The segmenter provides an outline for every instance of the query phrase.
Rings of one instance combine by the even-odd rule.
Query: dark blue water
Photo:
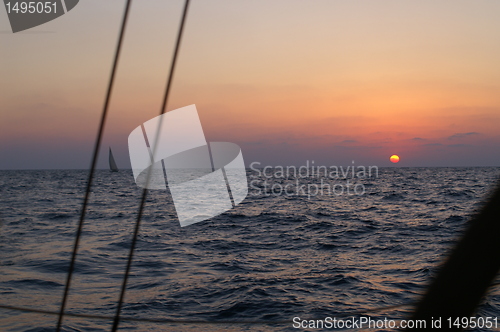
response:
[[[279,188],[287,184],[319,184],[320,178],[266,178],[248,170],[248,180],[254,181],[247,198],[235,208],[208,221],[180,228],[172,202],[164,191],[149,191],[122,314],[128,317],[163,318],[205,320],[290,320],[290,325],[216,325],[162,324],[121,322],[121,330],[147,331],[291,331],[293,317],[310,318],[336,317],[348,312],[414,302],[435,274],[438,266],[463,231],[472,212],[478,209],[500,174],[500,168],[381,168],[377,177],[352,180],[363,185],[364,191],[360,194],[280,194]],[[57,311],[61,300],[88,171],[0,171],[0,304],[20,306]],[[68,312],[107,315],[114,315],[141,193],[136,186],[130,170],[117,173],[101,170],[97,173],[85,223],[67,308]],[[0,310],[0,331],[53,331],[57,321],[57,316]],[[109,331],[112,322],[68,317],[64,321],[66,331]],[[477,314],[500,317],[500,290],[493,288]],[[371,313],[372,317],[399,319],[407,317],[411,306]],[[345,178],[335,182],[345,185]]]

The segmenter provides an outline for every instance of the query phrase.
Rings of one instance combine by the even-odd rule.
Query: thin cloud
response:
[[[452,144],[450,145],[446,145],[449,147],[467,147],[472,145],[464,144]]]
[[[479,135],[481,134],[477,132],[468,132],[466,133],[457,133],[448,137],[449,140],[461,139],[472,136]]]

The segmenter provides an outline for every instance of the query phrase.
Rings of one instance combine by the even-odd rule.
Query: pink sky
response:
[[[246,162],[258,161],[265,165],[304,164],[307,159],[331,166],[351,163],[390,166],[389,155],[401,155],[400,166],[500,166],[500,39],[499,2],[487,1],[323,1],[192,1],[168,110],[196,103],[208,141],[232,141],[242,147]],[[101,110],[124,1],[85,0],[61,18],[22,33],[11,34],[4,9],[0,10],[0,152],[0,169],[19,168],[87,168]],[[107,124],[103,152],[111,145],[119,164],[128,167],[127,136],[137,126],[158,114],[181,9],[182,1],[136,1],[133,6]]]

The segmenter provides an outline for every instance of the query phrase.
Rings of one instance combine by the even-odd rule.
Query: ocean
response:
[[[316,174],[273,174],[248,169],[249,194],[245,200],[234,208],[212,219],[181,228],[171,199],[164,190],[149,190],[121,317],[219,322],[221,324],[163,323],[120,321],[120,331],[297,331],[292,322],[295,317],[305,320],[349,315],[398,320],[407,318],[415,302],[435,275],[440,264],[466,228],[469,217],[481,207],[500,175],[500,168],[477,167],[473,168],[379,168],[376,175],[361,177],[340,174],[339,178]],[[87,170],[25,170],[0,172],[0,304],[52,311],[59,310],[88,174]],[[136,186],[130,169],[114,173],[107,170],[97,170],[68,299],[67,312],[93,315],[114,316],[142,190]],[[55,331],[58,316],[0,309],[0,331]],[[111,331],[111,320],[64,317],[64,331]],[[478,310],[477,316],[500,317],[500,288],[493,287]]]

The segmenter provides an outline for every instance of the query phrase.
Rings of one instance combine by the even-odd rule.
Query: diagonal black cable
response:
[[[128,278],[135,248],[141,220],[147,195],[147,188],[143,189],[143,190],[137,217],[132,240],[128,257],[127,264],[122,284],[120,295],[114,320],[112,328],[112,332],[116,332],[120,321],[120,315],[128,280]],[[185,3],[175,46],[172,60],[169,75],[167,81],[160,112],[160,116],[165,113],[174,73],[178,54],[180,47],[189,5],[189,0],[186,0]],[[153,146],[153,156],[155,156],[155,152],[160,131],[161,125],[161,117],[160,119]],[[151,168],[148,172],[146,183],[148,183],[150,178]]]
[[[95,143],[92,160],[83,203],[72,253],[71,260],[66,281],[63,298],[61,303],[56,331],[56,332],[60,331],[63,318],[71,281],[76,259],[77,252],[79,244],[88,203],[99,152],[105,125],[105,121],[107,116],[110,100],[118,62],[130,6],[132,0],[126,0],[126,4],[124,12],[118,41],[116,49],[108,86],[99,126],[97,137]]]

